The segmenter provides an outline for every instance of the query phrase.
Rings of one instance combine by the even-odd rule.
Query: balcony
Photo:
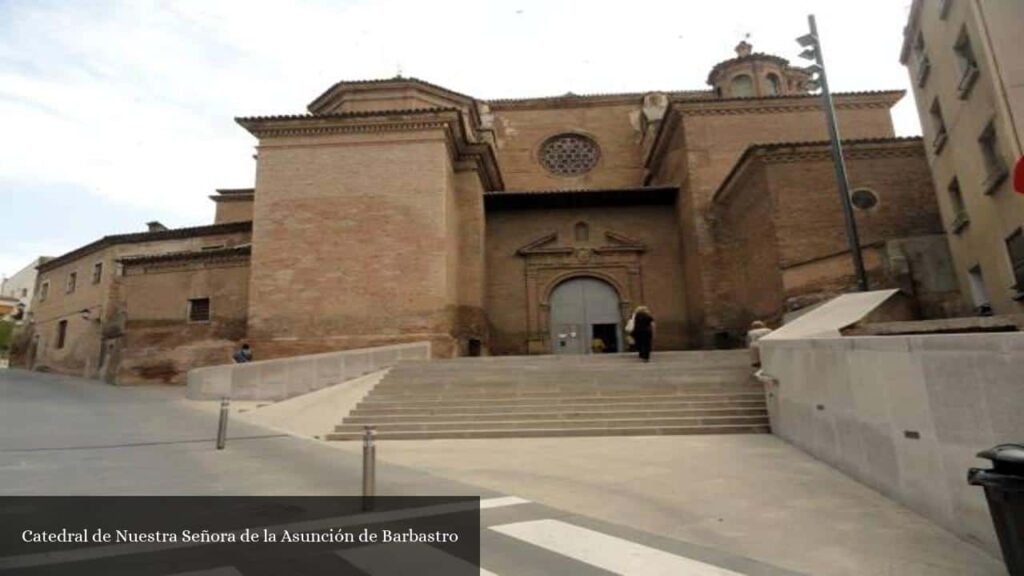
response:
[[[970,220],[966,210],[960,209],[950,226],[953,234],[960,234],[965,227],[969,224]]]
[[[944,147],[948,139],[948,134],[945,128],[942,128],[936,135],[932,142],[933,152],[936,156],[940,153]]]
[[[958,83],[958,95],[960,99],[966,99],[969,95],[973,87],[976,82],[980,72],[976,64],[971,64],[965,68]]]
[[[925,56],[919,59],[917,67],[917,85],[922,88],[925,85],[929,75],[931,67],[929,58]]]
[[[989,195],[993,194],[1002,182],[1006,180],[1009,174],[1008,168],[1004,164],[1000,164],[991,168],[988,175],[982,184],[982,189],[985,195]]]

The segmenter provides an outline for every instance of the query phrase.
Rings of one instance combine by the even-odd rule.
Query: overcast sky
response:
[[[734,56],[733,47],[748,33],[755,50],[778,54],[802,66],[794,38],[807,31],[806,14],[816,13],[833,90],[906,89],[909,94],[893,111],[897,135],[920,134],[907,76],[898,56],[910,0],[792,0],[626,1],[514,0],[386,0],[293,2],[192,0],[102,2],[84,1],[0,0],[0,206],[6,216],[0,229],[0,273],[11,275],[39,255],[58,255],[106,234],[140,231],[150,219],[175,227],[212,223],[213,205],[207,198],[216,188],[252,186],[254,177],[253,138],[232,120],[237,115],[302,113],[309,102],[337,80],[413,76],[480,98],[704,88],[707,75],[714,63]]]

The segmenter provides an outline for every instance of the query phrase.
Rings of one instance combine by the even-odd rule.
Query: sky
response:
[[[755,51],[772,53],[804,66],[795,38],[807,32],[807,14],[815,13],[833,91],[904,89],[909,93],[892,111],[897,135],[921,134],[907,74],[897,60],[911,0],[719,0],[623,1],[543,0],[296,0],[291,2],[215,0],[156,0],[94,1],[0,0],[0,209],[6,215],[0,228],[0,274],[12,275],[39,255],[57,256],[108,234],[142,231],[152,219],[174,228],[212,223],[214,205],[208,198],[216,189],[253,186],[255,139],[233,121],[236,116],[303,113],[307,104],[336,81],[412,76],[482,99],[592,93],[706,89],[706,76],[715,63],[735,56],[733,47],[748,34]]]

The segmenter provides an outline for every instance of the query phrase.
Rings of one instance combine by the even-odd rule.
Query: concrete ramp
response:
[[[881,319],[894,320],[908,319],[909,314],[905,308],[905,300],[896,289],[852,293],[839,296],[819,306],[769,334],[765,339],[782,340],[841,337],[841,330],[874,317]]]

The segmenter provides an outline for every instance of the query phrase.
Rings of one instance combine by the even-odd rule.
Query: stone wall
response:
[[[249,337],[270,357],[430,339],[439,355],[454,354],[453,324],[457,309],[455,281],[458,255],[453,234],[460,231],[453,196],[455,187],[449,151],[442,130],[352,133],[269,137],[261,138],[256,184],[249,322]]]
[[[495,116],[496,150],[507,190],[519,190],[594,189],[638,186],[642,184],[643,166],[641,155],[641,134],[639,121],[642,98],[638,97],[606,103],[567,100],[554,106],[549,102],[532,105],[526,102],[492,103],[491,108]],[[538,161],[538,150],[547,139],[562,133],[579,133],[593,138],[600,148],[600,159],[593,171],[577,176],[559,176],[547,172]]]
[[[989,462],[975,458],[975,453],[1004,442],[1020,442],[1024,435],[1024,391],[1019,374],[1024,361],[1024,333],[1011,333],[761,340],[764,369],[779,382],[769,386],[769,410],[774,433],[966,539],[979,544],[998,557],[999,549],[982,489],[966,484],[967,469],[987,466]]]
[[[163,383],[168,384],[184,384],[187,371],[192,368],[229,362],[234,351],[245,337],[250,269],[247,256],[229,259],[208,261],[191,260],[126,266],[120,289],[123,328],[120,336],[105,339],[111,355],[111,377],[119,384]],[[188,315],[189,299],[208,298],[210,303],[210,320],[201,322],[190,321]]]

